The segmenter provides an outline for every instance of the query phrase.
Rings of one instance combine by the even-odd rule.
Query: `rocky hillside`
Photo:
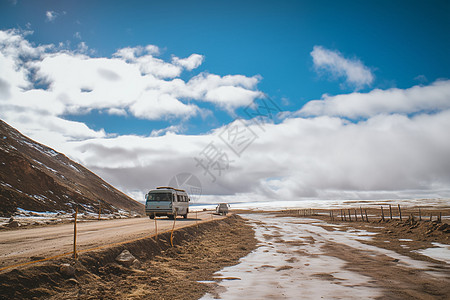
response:
[[[143,213],[143,205],[114,188],[99,177],[81,165],[71,160],[64,155],[53,150],[28,138],[4,122],[0,119],[0,216],[7,217],[12,215],[18,208],[28,210],[41,212],[46,211],[54,212],[59,211],[71,212],[77,203],[80,211],[97,212],[100,204],[103,213],[114,213],[121,209],[134,212]]]

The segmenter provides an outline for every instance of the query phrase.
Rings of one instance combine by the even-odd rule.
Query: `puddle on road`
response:
[[[319,226],[318,220],[291,218],[280,218],[264,215],[245,215],[244,217],[252,221],[254,225],[256,238],[260,241],[259,247],[247,256],[241,259],[238,265],[225,268],[220,271],[220,277],[231,277],[240,278],[241,280],[218,282],[219,299],[280,299],[372,299],[382,296],[382,290],[376,287],[371,278],[357,273],[345,270],[346,261],[333,257],[325,255],[321,247],[332,237],[334,242],[366,246],[356,241],[362,237],[372,234],[358,230],[347,234],[343,232],[329,232]],[[216,299],[212,294],[207,294],[202,299]],[[268,236],[276,236],[273,243],[269,242]]]
[[[450,264],[450,245],[441,244],[436,242],[431,243],[435,247],[419,250],[413,251],[421,254],[437,260],[442,261],[448,264]]]
[[[255,230],[255,235],[259,242],[259,247],[247,256],[241,259],[238,265],[225,268],[216,274],[218,298],[211,294],[207,294],[201,299],[240,299],[244,297],[248,299],[373,299],[383,296],[383,290],[376,285],[376,281],[370,277],[346,270],[347,261],[327,255],[322,246],[332,243],[343,244],[349,247],[363,251],[366,256],[375,257],[382,255],[388,256],[399,265],[403,267],[423,270],[432,277],[442,277],[441,272],[434,272],[431,263],[415,260],[390,250],[362,243],[361,240],[370,240],[376,233],[350,228],[346,231],[339,230],[329,231],[323,228],[327,223],[314,219],[285,217],[279,218],[272,215],[264,215],[252,214],[242,216],[249,219]],[[419,251],[423,254],[441,260],[448,261],[449,249],[436,243],[435,247]],[[238,278],[241,280],[234,280],[220,281],[220,278]]]

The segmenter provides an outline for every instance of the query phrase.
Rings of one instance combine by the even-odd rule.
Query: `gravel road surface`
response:
[[[0,268],[49,257],[73,251],[73,237],[74,229],[73,223],[50,226],[6,231],[0,232]],[[81,250],[93,248],[110,244],[123,242],[155,234],[155,220],[150,220],[147,216],[142,218],[122,219],[81,222],[77,222],[77,251]],[[190,213],[188,219],[176,218],[175,228],[180,228],[211,220],[223,218],[222,216],[214,215],[210,212],[198,212],[197,219],[195,213]],[[174,221],[162,217],[157,219],[157,224],[158,234],[172,229]]]

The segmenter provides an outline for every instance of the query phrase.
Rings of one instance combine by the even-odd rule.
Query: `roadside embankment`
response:
[[[167,232],[152,238],[138,240],[130,243],[97,251],[82,253],[77,261],[69,258],[63,258],[27,268],[16,269],[0,275],[0,299],[22,298],[51,299],[138,299],[142,298],[161,299],[198,299],[208,290],[208,286],[197,281],[212,280],[213,273],[223,268],[237,263],[240,258],[246,255],[256,247],[253,229],[239,216],[233,215],[225,219],[202,223],[176,230],[173,235],[173,247],[171,243],[171,233]],[[135,258],[131,266],[119,263],[115,260],[124,250],[128,250]]]

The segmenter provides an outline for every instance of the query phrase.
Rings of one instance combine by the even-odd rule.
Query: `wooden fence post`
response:
[[[364,222],[364,218],[362,208],[360,205],[360,212],[362,221]]]
[[[357,216],[357,212],[355,208],[354,211],[355,219],[356,223],[358,220]]]
[[[173,225],[170,238],[171,245],[173,248],[173,235],[175,227],[176,219],[177,219],[177,215],[175,212]]]
[[[74,219],[74,231],[73,248],[73,257],[76,261],[77,259],[77,251],[76,247],[77,241],[77,220],[78,208],[78,204],[76,207]]]
[[[366,222],[370,222],[369,221],[367,213],[367,209],[365,209]]]
[[[432,220],[432,213],[430,211],[430,223]]]
[[[385,220],[384,215],[383,206],[381,206],[381,217],[384,222]]]
[[[157,243],[158,241],[158,233],[157,222],[156,213],[154,213],[155,227],[155,239]]]
[[[348,209],[348,213],[349,221],[351,222],[352,221],[351,218],[351,213],[350,209]]]
[[[421,215],[421,210],[419,207],[419,221],[421,221],[422,220]]]
[[[398,208],[400,221],[402,221],[402,216],[400,204],[398,204]]]
[[[389,204],[390,218],[391,221],[393,218],[392,213],[392,209],[391,204]]]

